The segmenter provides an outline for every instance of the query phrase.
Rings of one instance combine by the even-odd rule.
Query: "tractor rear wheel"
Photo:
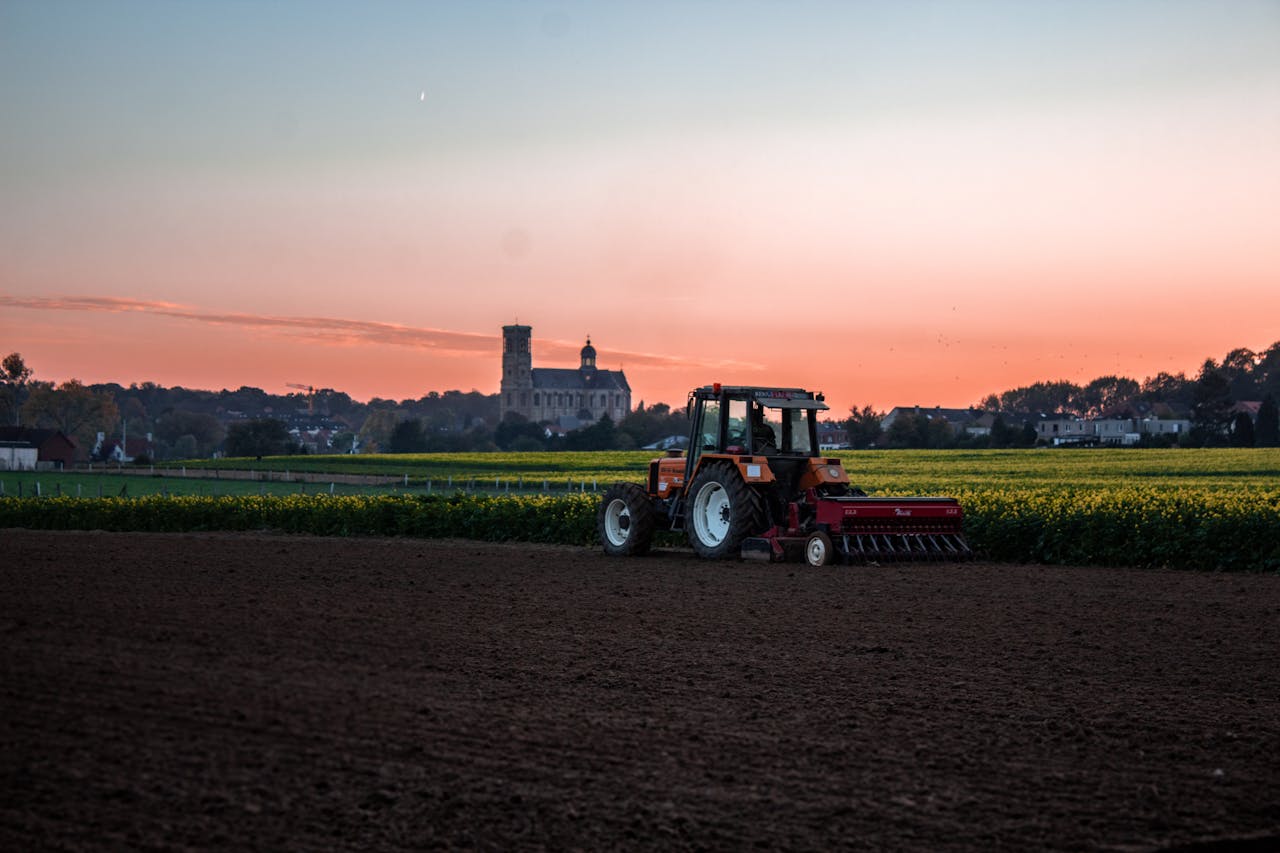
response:
[[[734,465],[723,463],[709,463],[695,478],[689,490],[685,510],[685,527],[691,546],[700,557],[711,559],[722,559],[740,556],[742,542],[745,538],[760,533],[764,528],[764,506],[760,496],[745,483]]]
[[[597,516],[597,530],[604,552],[612,556],[637,556],[648,553],[656,525],[656,513],[645,489],[635,483],[616,483],[608,488],[603,497]]]

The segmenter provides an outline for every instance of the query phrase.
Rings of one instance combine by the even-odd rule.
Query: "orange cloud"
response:
[[[138,313],[212,325],[233,326],[281,334],[325,346],[386,345],[409,347],[443,353],[494,355],[501,350],[499,335],[461,332],[381,322],[324,317],[306,317],[212,312],[176,303],[115,297],[70,296],[54,297],[19,297],[0,295],[0,305],[31,310],[97,313]],[[697,362],[675,356],[615,350],[601,350],[602,361],[630,366],[674,367],[693,366],[727,369],[760,369],[760,365],[730,360]],[[581,345],[562,341],[537,339],[535,345],[538,357],[554,360],[577,360]]]

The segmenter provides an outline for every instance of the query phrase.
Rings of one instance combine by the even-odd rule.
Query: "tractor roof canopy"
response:
[[[698,388],[692,395],[704,399],[719,398],[722,394],[732,399],[751,399],[766,407],[780,409],[829,410],[821,395],[803,389],[748,386],[721,386],[717,384]]]

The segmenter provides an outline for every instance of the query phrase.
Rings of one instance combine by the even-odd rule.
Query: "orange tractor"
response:
[[[776,561],[801,557],[811,565],[885,560],[966,559],[973,555],[962,534],[962,511],[957,499],[944,497],[871,497],[852,487],[840,460],[820,455],[817,439],[817,412],[829,409],[821,395],[799,389],[715,385],[691,391],[686,412],[690,422],[688,452],[674,451],[649,463],[647,486],[620,482],[607,489],[597,513],[597,529],[604,551],[612,555],[646,554],[656,530],[684,530],[694,551],[704,559],[749,558]]]

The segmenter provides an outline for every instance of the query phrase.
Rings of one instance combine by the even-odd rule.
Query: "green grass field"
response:
[[[251,458],[230,458],[166,463],[164,467],[173,468],[184,465],[189,469],[208,469],[351,474],[402,478],[406,475],[413,481],[460,479],[523,479],[527,481],[596,479],[601,482],[643,477],[648,461],[656,455],[651,451],[606,451],[594,452],[460,453],[328,455]]]
[[[597,491],[618,480],[644,481],[651,451],[568,453],[492,453],[306,456],[176,462],[132,474],[68,472],[0,472],[0,487],[5,495],[35,495],[38,483],[41,494],[85,497],[159,494],[204,496],[314,494],[331,490],[325,474],[385,478],[382,482],[360,485],[334,483],[332,494],[355,495],[448,493],[455,491],[490,493],[559,494]],[[1275,496],[1280,483],[1280,449],[1141,450],[1137,449],[1042,449],[963,451],[843,451],[830,454],[842,460],[853,484],[874,495],[964,494],[1004,492],[1050,496],[1105,493],[1121,487],[1140,487],[1171,494],[1232,494],[1242,498]],[[254,475],[254,480],[228,479],[232,476]],[[296,482],[301,474],[318,482]],[[188,477],[176,476],[185,467]]]
[[[1013,486],[1038,489],[1104,488],[1120,484],[1142,484],[1174,488],[1249,489],[1280,484],[1280,449],[1055,449],[958,451],[889,450],[831,452],[831,456],[842,459],[853,483],[874,494],[911,493],[959,488]],[[653,451],[614,451],[610,452],[546,453],[387,454],[277,457],[261,459],[223,459],[169,464],[205,469],[358,474],[409,479],[411,486],[422,487],[429,478],[436,489],[451,476],[455,484],[473,479],[480,485],[497,479],[523,481],[527,488],[539,488],[543,479],[563,490],[569,482],[605,483],[621,480],[642,481]]]
[[[148,476],[144,474],[108,474],[54,471],[40,472],[22,472],[0,471],[0,494],[11,497],[57,496],[90,498],[103,497],[140,497],[152,495],[220,496],[276,495],[329,493],[329,483],[302,483],[296,482],[185,478],[174,476]],[[385,484],[381,486],[334,484],[333,495],[363,495],[386,494],[402,490]]]

